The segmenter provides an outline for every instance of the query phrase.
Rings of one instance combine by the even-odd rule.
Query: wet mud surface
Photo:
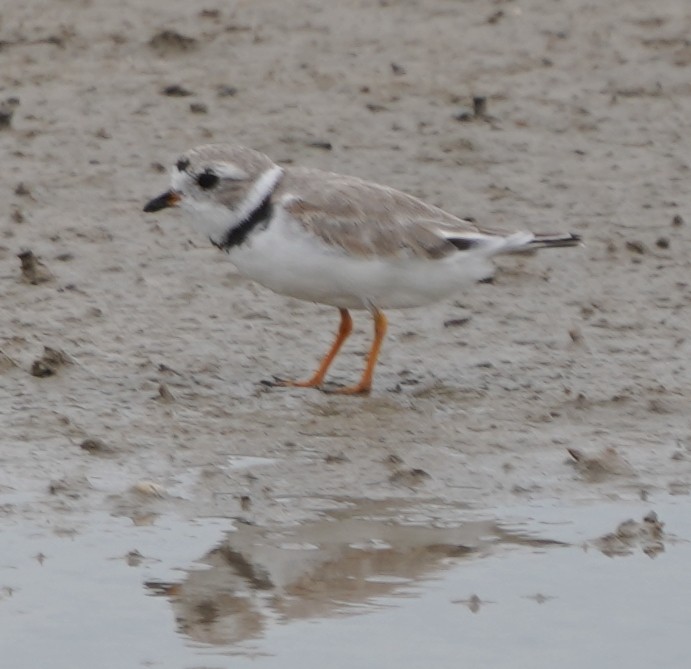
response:
[[[590,3],[581,0],[509,2],[247,2],[201,6],[179,1],[33,0],[0,10],[0,145],[5,160],[0,227],[0,520],[6,551],[0,551],[0,620],[13,633],[1,642],[19,669],[37,666],[29,634],[48,628],[71,668],[79,650],[105,668],[108,651],[148,633],[147,643],[132,643],[126,666],[229,666],[227,657],[208,659],[209,650],[255,657],[251,662],[298,662],[271,632],[280,619],[297,620],[291,642],[298,648],[313,626],[337,614],[336,637],[359,619],[342,612],[384,606],[380,637],[398,639],[402,650],[415,629],[394,617],[417,614],[398,597],[409,589],[421,603],[438,591],[434,583],[485,570],[483,579],[513,588],[511,572],[532,574],[539,564],[552,584],[564,568],[573,580],[582,572],[592,597],[527,588],[514,597],[554,597],[574,605],[556,618],[581,630],[606,582],[614,585],[609,602],[646,580],[647,616],[630,620],[633,630],[660,631],[668,667],[688,650],[665,637],[685,616],[669,583],[691,534],[683,519],[691,487],[690,195],[691,11],[683,1]],[[337,327],[337,310],[283,298],[248,282],[179,215],[144,216],[141,206],[167,185],[167,166],[190,145],[230,140],[252,146],[283,162],[351,173],[392,185],[489,226],[569,231],[583,235],[585,247],[501,260],[496,278],[429,308],[388,313],[389,329],[370,397],[344,397],[262,384],[274,375],[299,379],[312,372]],[[481,646],[517,614],[500,592],[467,585],[449,588],[445,601],[459,611],[496,614],[471,659],[489,661]],[[335,363],[330,381],[347,384],[358,378],[371,335],[369,318],[356,315],[354,336]],[[367,658],[387,657],[364,625],[351,633],[362,642],[362,659],[348,640],[342,666],[368,666]],[[84,616],[114,595],[121,575],[139,594],[109,616]],[[420,642],[439,666],[457,666],[456,645],[421,633]],[[329,646],[316,646],[302,666],[325,664]],[[634,645],[627,667],[650,659]],[[423,614],[441,621],[447,609],[434,605]],[[562,536],[557,528],[576,523],[579,536]],[[656,583],[669,608],[652,605]],[[549,532],[534,532],[547,508]],[[535,643],[521,650],[537,667]],[[564,654],[579,642],[558,636]],[[69,591],[80,605],[64,605]]]

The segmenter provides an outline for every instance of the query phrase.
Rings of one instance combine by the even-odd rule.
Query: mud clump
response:
[[[67,365],[70,361],[66,354],[60,350],[45,346],[43,355],[32,363],[30,372],[33,376],[41,378],[55,375],[61,367]]]
[[[149,46],[160,55],[169,55],[183,53],[191,51],[197,48],[198,44],[197,40],[172,30],[164,30],[155,34],[149,41]]]
[[[171,403],[175,402],[175,397],[168,387],[165,383],[161,382],[158,387],[158,395],[157,399],[164,403]]]
[[[644,243],[638,240],[628,240],[625,245],[628,251],[635,254],[642,255],[646,253],[647,249]]]
[[[13,116],[16,109],[19,105],[19,99],[15,97],[12,97],[0,102],[0,130],[10,128]]]
[[[642,552],[652,558],[663,552],[665,548],[664,540],[665,536],[664,523],[659,520],[656,512],[652,511],[643,517],[641,522],[629,519],[619,524],[615,531],[598,538],[593,543],[603,554],[609,557],[623,556],[633,554],[636,548],[640,548]]]
[[[1,350],[0,351],[0,374],[2,374],[18,367],[18,364],[8,355]]]
[[[578,449],[572,448],[568,448],[567,450],[572,459],[570,462],[577,470],[583,479],[589,482],[594,483],[601,482],[611,477],[622,476],[634,476],[635,472],[631,466],[618,452],[614,447],[606,447],[599,453],[595,455],[587,455]]]
[[[22,280],[32,285],[36,285],[50,281],[53,277],[51,273],[40,259],[30,250],[24,250],[17,255],[21,264],[20,268]]]
[[[398,469],[390,475],[389,480],[392,484],[405,486],[408,487],[415,487],[421,485],[431,477],[426,471],[419,468],[413,468],[409,469]]]
[[[161,94],[170,97],[185,97],[192,96],[193,92],[178,84],[173,84],[165,86],[161,91]]]
[[[86,438],[78,445],[81,449],[91,454],[98,455],[107,456],[115,454],[115,449],[99,438]]]

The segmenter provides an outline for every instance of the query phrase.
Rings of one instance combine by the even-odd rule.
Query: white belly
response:
[[[350,309],[363,309],[372,305],[381,309],[417,307],[434,302],[454,294],[463,286],[491,275],[493,267],[484,255],[460,252],[444,259],[390,258],[379,259],[346,255],[341,249],[331,249],[321,242],[293,229],[287,235],[283,226],[274,222],[266,230],[255,233],[247,244],[229,250],[230,259],[242,274],[277,293],[304,300]]]

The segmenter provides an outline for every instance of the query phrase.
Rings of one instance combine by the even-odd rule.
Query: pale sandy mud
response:
[[[234,519],[270,533],[373,502],[415,511],[417,524],[448,527],[493,519],[498,508],[563,505],[565,523],[574,506],[645,502],[636,523],[664,497],[686,498],[691,490],[690,283],[691,11],[683,0],[592,2],[582,0],[506,2],[234,2],[32,0],[0,7],[0,142],[4,163],[0,235],[0,508],[5,526],[82,531],[91,515],[132,518],[142,528],[164,517]],[[279,297],[240,278],[226,259],[175,214],[144,216],[141,206],[167,185],[166,166],[190,145],[228,140],[246,143],[280,160],[358,174],[411,192],[458,214],[498,227],[572,231],[583,235],[585,247],[502,261],[496,280],[426,309],[390,313],[390,329],[370,398],[337,397],[306,390],[265,388],[260,382],[276,374],[299,378],[311,372],[337,326],[336,310]],[[359,317],[355,335],[333,368],[333,381],[356,379],[371,335],[367,317]],[[473,96],[487,97],[487,117],[472,119]],[[616,530],[626,514],[606,528],[592,528],[588,541]]]

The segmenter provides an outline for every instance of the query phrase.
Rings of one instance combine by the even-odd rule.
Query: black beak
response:
[[[148,202],[143,209],[144,212],[149,213],[158,211],[168,207],[176,206],[180,200],[180,195],[174,191],[170,190],[166,192]]]

